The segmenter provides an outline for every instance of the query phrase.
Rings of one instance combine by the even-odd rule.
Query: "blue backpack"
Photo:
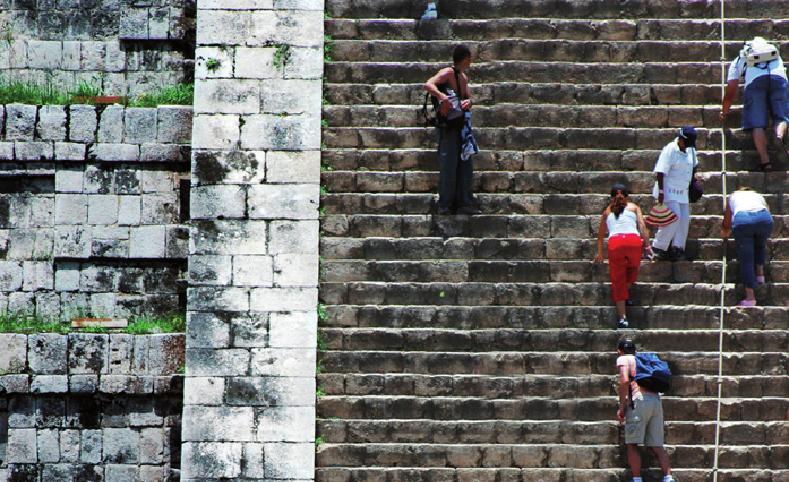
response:
[[[671,378],[672,374],[667,363],[659,358],[656,353],[646,352],[640,352],[635,355],[636,369],[634,380],[638,385],[650,391],[658,393],[664,393],[670,391]]]

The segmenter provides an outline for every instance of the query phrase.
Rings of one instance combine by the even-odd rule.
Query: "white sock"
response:
[[[641,477],[633,477],[632,482],[643,482],[643,481]]]
[[[675,480],[672,475],[665,475],[663,478],[663,482],[674,482]]]

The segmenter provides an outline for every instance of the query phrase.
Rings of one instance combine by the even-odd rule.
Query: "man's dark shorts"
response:
[[[745,90],[744,97],[744,105],[742,119],[742,128],[748,130],[755,128],[767,128],[771,116],[774,123],[789,122],[789,96],[787,80],[779,76],[771,75],[764,75],[752,81]]]

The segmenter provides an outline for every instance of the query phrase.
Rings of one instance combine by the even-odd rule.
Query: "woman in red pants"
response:
[[[601,216],[597,244],[597,254],[594,261],[598,263],[603,263],[603,240],[607,233],[608,239],[608,252],[612,297],[616,305],[618,317],[617,329],[629,328],[625,310],[626,304],[629,299],[629,287],[636,282],[643,250],[650,254],[649,235],[640,208],[628,200],[629,192],[623,184],[615,184],[611,190],[611,200]]]

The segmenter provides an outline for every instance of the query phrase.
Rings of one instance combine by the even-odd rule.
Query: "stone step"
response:
[[[644,40],[609,41],[565,39],[536,40],[517,37],[513,38],[464,41],[474,52],[473,60],[478,63],[514,60],[521,61],[566,62],[609,62],[613,63],[646,62],[719,62],[721,55],[720,41]],[[331,61],[360,62],[446,62],[450,59],[452,50],[458,40],[440,40],[420,41],[393,39],[373,40],[356,39],[331,41]],[[733,59],[737,56],[743,45],[742,41],[728,41],[725,45],[724,59]],[[789,42],[773,42],[784,53],[789,52]]]
[[[398,351],[479,353],[505,351],[547,352],[568,350],[604,352],[613,350],[622,334],[614,330],[600,330],[594,331],[574,329],[529,330],[507,329],[468,330],[425,328],[403,329],[371,328],[321,328],[320,335],[326,351]],[[674,330],[640,330],[637,337],[638,343],[652,351],[717,351],[719,342],[719,332],[715,330],[694,330],[690,331]],[[749,331],[726,331],[723,335],[724,352],[779,352],[789,350],[789,333],[782,331],[753,330]]]
[[[662,19],[648,18],[592,20],[588,19],[539,18],[519,18],[464,19],[445,18],[439,23],[423,22],[408,18],[377,18],[369,19],[339,18],[327,20],[325,24],[326,33],[336,40],[442,40],[448,38],[463,39],[467,41],[482,41],[513,38],[627,41],[648,40],[693,40],[720,41],[720,21],[716,19]],[[784,19],[754,18],[726,18],[725,27],[727,40],[741,43],[758,35],[774,40],[789,40],[789,23]]]
[[[398,261],[342,260],[325,261],[320,264],[320,281],[333,283],[344,282],[363,282],[480,283],[543,283],[588,282],[606,283],[610,281],[608,265],[604,263],[597,264],[588,259],[575,261],[554,260],[549,261],[451,260]],[[720,282],[722,265],[720,261],[699,260],[678,264],[642,261],[638,277],[638,283],[701,283]],[[781,261],[773,259],[764,267],[768,284],[789,283],[789,256]],[[737,281],[740,265],[736,262],[728,262],[727,267],[730,282]]]
[[[357,282],[339,283],[323,282],[320,286],[320,299],[326,304],[430,305],[575,306],[604,306],[610,304],[610,282],[574,282],[500,283],[470,282],[460,283],[438,282],[434,283],[400,282]],[[719,289],[715,279],[709,279],[710,284],[696,283],[662,283],[638,282],[631,289],[631,296],[640,300],[641,306],[667,305],[690,305],[717,306],[719,302]],[[756,288],[756,296],[761,306],[789,306],[789,283],[770,283]],[[741,299],[741,292],[730,288],[725,295],[725,306],[733,306]]]
[[[586,214],[593,215],[601,213],[609,203],[611,197],[600,194],[579,195],[565,194],[492,194],[480,193],[481,189],[476,189],[474,195],[482,214],[556,214],[563,215]],[[398,214],[405,215],[438,213],[437,194],[418,194],[406,193],[402,194],[382,193],[336,193],[321,196],[320,203],[325,210],[325,214],[342,214],[346,213],[367,214]],[[722,196],[708,193],[690,208],[693,215],[703,214],[718,215],[723,214]],[[789,214],[789,197],[767,194],[765,197],[772,214],[777,215]],[[633,194],[629,198],[646,213],[654,203],[652,196],[645,194]]]
[[[385,443],[438,444],[571,444],[598,445],[618,445],[620,441],[620,427],[617,421],[577,422],[567,420],[545,421],[474,421],[396,420],[325,420],[318,420],[318,434],[329,444],[381,444]],[[720,441],[723,446],[752,445],[786,445],[789,428],[789,421],[753,422],[725,422],[721,424]],[[671,421],[665,425],[665,437],[667,445],[708,445],[715,442],[715,422],[683,422]]]
[[[660,150],[676,136],[677,130],[672,128],[568,128],[546,127],[474,127],[474,133],[481,150],[511,150],[583,149]],[[398,128],[372,127],[329,127],[322,130],[327,147],[370,149],[387,147],[423,149],[428,146],[436,146],[436,138],[434,129],[422,127]],[[753,150],[753,142],[750,134],[739,129],[727,131],[727,149],[738,149]],[[699,150],[719,150],[721,145],[719,131],[710,131],[706,129],[698,129],[699,135],[697,146]],[[786,150],[780,157],[786,158]]]
[[[604,352],[510,352],[506,351],[477,353],[456,352],[384,351],[325,351],[320,354],[324,373],[383,373],[464,374],[484,374],[498,376],[537,374],[564,376],[569,373],[579,376],[593,374],[612,374],[615,352],[611,349]],[[743,352],[723,354],[723,372],[729,376],[740,375],[789,375],[789,355],[785,350],[781,352]],[[674,375],[718,374],[718,351],[704,352],[661,352],[660,356],[669,364]]]
[[[439,0],[438,4],[439,16],[443,18],[477,18],[481,19],[514,17],[553,18],[561,11],[562,18],[597,19],[647,18],[700,19],[720,18],[719,3],[715,2],[703,2],[667,0],[636,0],[623,3],[617,0],[604,0],[592,2],[569,2],[561,0],[525,0],[519,1],[497,0]],[[327,0],[326,11],[331,18],[419,18],[425,9],[425,3],[410,0]],[[789,6],[781,0],[760,0],[756,2],[732,2],[725,11],[728,18],[780,18],[789,17]]]
[[[326,307],[327,317],[320,323],[326,327],[359,327],[418,328],[425,327],[463,329],[484,329],[488,328],[529,330],[552,329],[611,329],[615,320],[613,305],[608,300],[605,306],[566,307],[536,306],[446,306],[424,305],[389,306],[363,305],[331,305]],[[638,298],[634,296],[636,306],[628,307],[628,318],[636,328],[654,330],[704,330],[717,329],[720,322],[720,311],[718,306],[687,305],[683,306],[665,305],[643,306]],[[748,309],[727,308],[724,312],[724,327],[729,330],[789,330],[789,310],[783,307],[767,307]]]
[[[443,397],[375,396],[354,397],[350,396],[324,396],[317,401],[318,418],[363,419],[428,419],[454,421],[459,420],[547,420],[608,421],[613,418],[618,404],[617,397],[579,398],[558,400],[550,398],[525,398],[493,400]],[[747,421],[785,421],[788,398],[724,398],[721,407],[721,417],[728,422]],[[718,401],[715,397],[691,399],[663,395],[664,419],[672,421],[697,421],[708,422],[715,419]]]
[[[574,467],[585,469],[604,469],[622,467],[619,444],[601,445],[551,444],[423,444],[414,443],[392,444],[336,444],[326,443],[317,449],[316,461],[319,466],[360,467],[382,465],[406,467],[449,467],[458,468],[493,467],[508,468]],[[759,446],[755,445],[737,446],[721,446],[720,466],[727,468],[778,469],[789,469],[789,445]],[[714,445],[670,445],[672,464],[681,467],[712,466]]]
[[[493,81],[481,83],[475,77],[472,81],[473,96],[477,104],[497,104],[501,103],[524,104],[597,105],[638,106],[653,105],[658,106],[681,105],[714,105],[720,102],[722,95],[720,84],[711,84],[719,79],[707,79],[702,84],[593,84],[588,79],[576,84],[570,83],[556,83],[554,78],[551,83],[517,82],[517,78],[501,82]],[[423,85],[427,77],[412,83],[391,83],[395,80],[402,82],[403,79],[388,79],[388,83],[324,83],[324,95],[328,105],[395,105],[422,106],[425,96]]]
[[[317,467],[316,482],[629,482],[628,473],[624,468],[614,469],[539,468],[522,469],[512,468],[475,468],[471,469],[439,468],[400,468],[376,467],[354,468],[334,468]],[[789,478],[789,470],[739,469],[719,469],[718,474],[718,482],[786,482]],[[683,482],[710,482],[710,468],[694,469],[674,468],[672,472],[677,479]],[[647,480],[660,480],[661,474],[658,468],[651,469],[644,467],[643,473]],[[624,458],[619,467],[625,467]],[[655,463],[651,460],[651,466],[656,467]]]
[[[475,171],[550,171],[554,172],[573,171],[652,171],[661,150],[557,150],[508,151],[504,150],[484,150],[473,157]],[[432,148],[360,150],[354,149],[336,149],[328,148],[321,153],[324,171],[339,170],[376,171],[438,171],[435,141]],[[729,173],[729,179],[742,178],[752,183],[761,178],[761,173],[743,172],[752,169],[758,164],[758,157],[755,151],[726,151],[726,166]],[[722,170],[722,156],[720,151],[706,150],[697,153],[702,170],[713,172]]]
[[[625,183],[633,193],[651,193],[657,176],[651,171],[613,172],[609,171],[561,172],[533,172],[475,171],[472,187],[474,193],[538,194],[585,194],[581,197],[583,204],[594,199],[601,212],[606,205],[599,202],[604,201],[614,183]],[[435,171],[382,172],[378,171],[331,171],[321,173],[321,185],[330,193],[436,193],[439,185],[439,173]],[[727,176],[727,192],[732,192],[742,186],[748,186],[764,194],[776,194],[779,201],[783,201],[783,195],[789,182],[789,171],[769,172]],[[697,176],[706,194],[720,194],[722,190],[721,172],[701,170]]]
[[[571,238],[561,239],[521,238],[517,239],[497,238],[418,238],[402,239],[380,238],[342,238],[322,237],[320,247],[321,256],[324,260],[353,259],[386,260],[454,259],[501,260],[532,260],[536,259],[557,260],[592,260],[596,254],[596,241],[588,239],[583,240]],[[721,260],[723,253],[723,241],[719,239],[695,239],[687,241],[686,252],[694,259]],[[772,259],[789,260],[789,239],[781,238],[768,240],[767,249],[768,256]],[[729,253],[733,254],[734,245],[728,244]],[[679,268],[684,264],[677,264]]]
[[[656,106],[578,105],[498,103],[494,105],[478,105],[473,108],[473,123],[476,128],[503,127],[563,127],[586,128],[592,126],[644,128],[648,127],[663,128],[672,127],[677,128],[687,125],[716,129],[720,127],[719,113],[720,105]],[[331,127],[422,127],[424,123],[420,105],[333,105],[323,107],[323,118]],[[731,125],[740,125],[740,109],[733,109],[730,118]]]
[[[569,84],[708,84],[721,78],[720,62],[636,62],[632,63],[610,62],[493,61],[475,63],[469,71],[469,76],[473,85],[517,79],[521,82],[534,83],[550,83],[559,78]],[[349,62],[337,61],[324,64],[325,78],[327,83],[420,83],[431,77],[439,69],[447,66],[447,61],[437,62]]]
[[[495,377],[480,375],[369,374],[345,374],[323,373],[318,376],[318,384],[327,396],[338,395],[361,396],[367,395],[414,396],[426,397],[431,396],[466,397],[488,399],[509,399],[527,396],[552,397],[556,399],[617,396],[615,377],[608,375],[562,376],[542,375],[517,375],[510,377]],[[723,393],[728,397],[782,397],[789,393],[789,376],[726,376],[723,380]],[[679,397],[717,397],[717,376],[687,375],[672,377],[672,395]]]
[[[473,216],[411,215],[374,215],[360,214],[338,215],[327,214],[321,218],[321,229],[324,236],[352,237],[359,238],[376,237],[399,238],[424,237],[519,238],[564,238],[597,239],[600,215],[479,215]],[[690,221],[689,239],[720,238],[721,216],[693,215]],[[773,215],[774,227],[771,238],[776,239],[789,237],[789,215]]]

